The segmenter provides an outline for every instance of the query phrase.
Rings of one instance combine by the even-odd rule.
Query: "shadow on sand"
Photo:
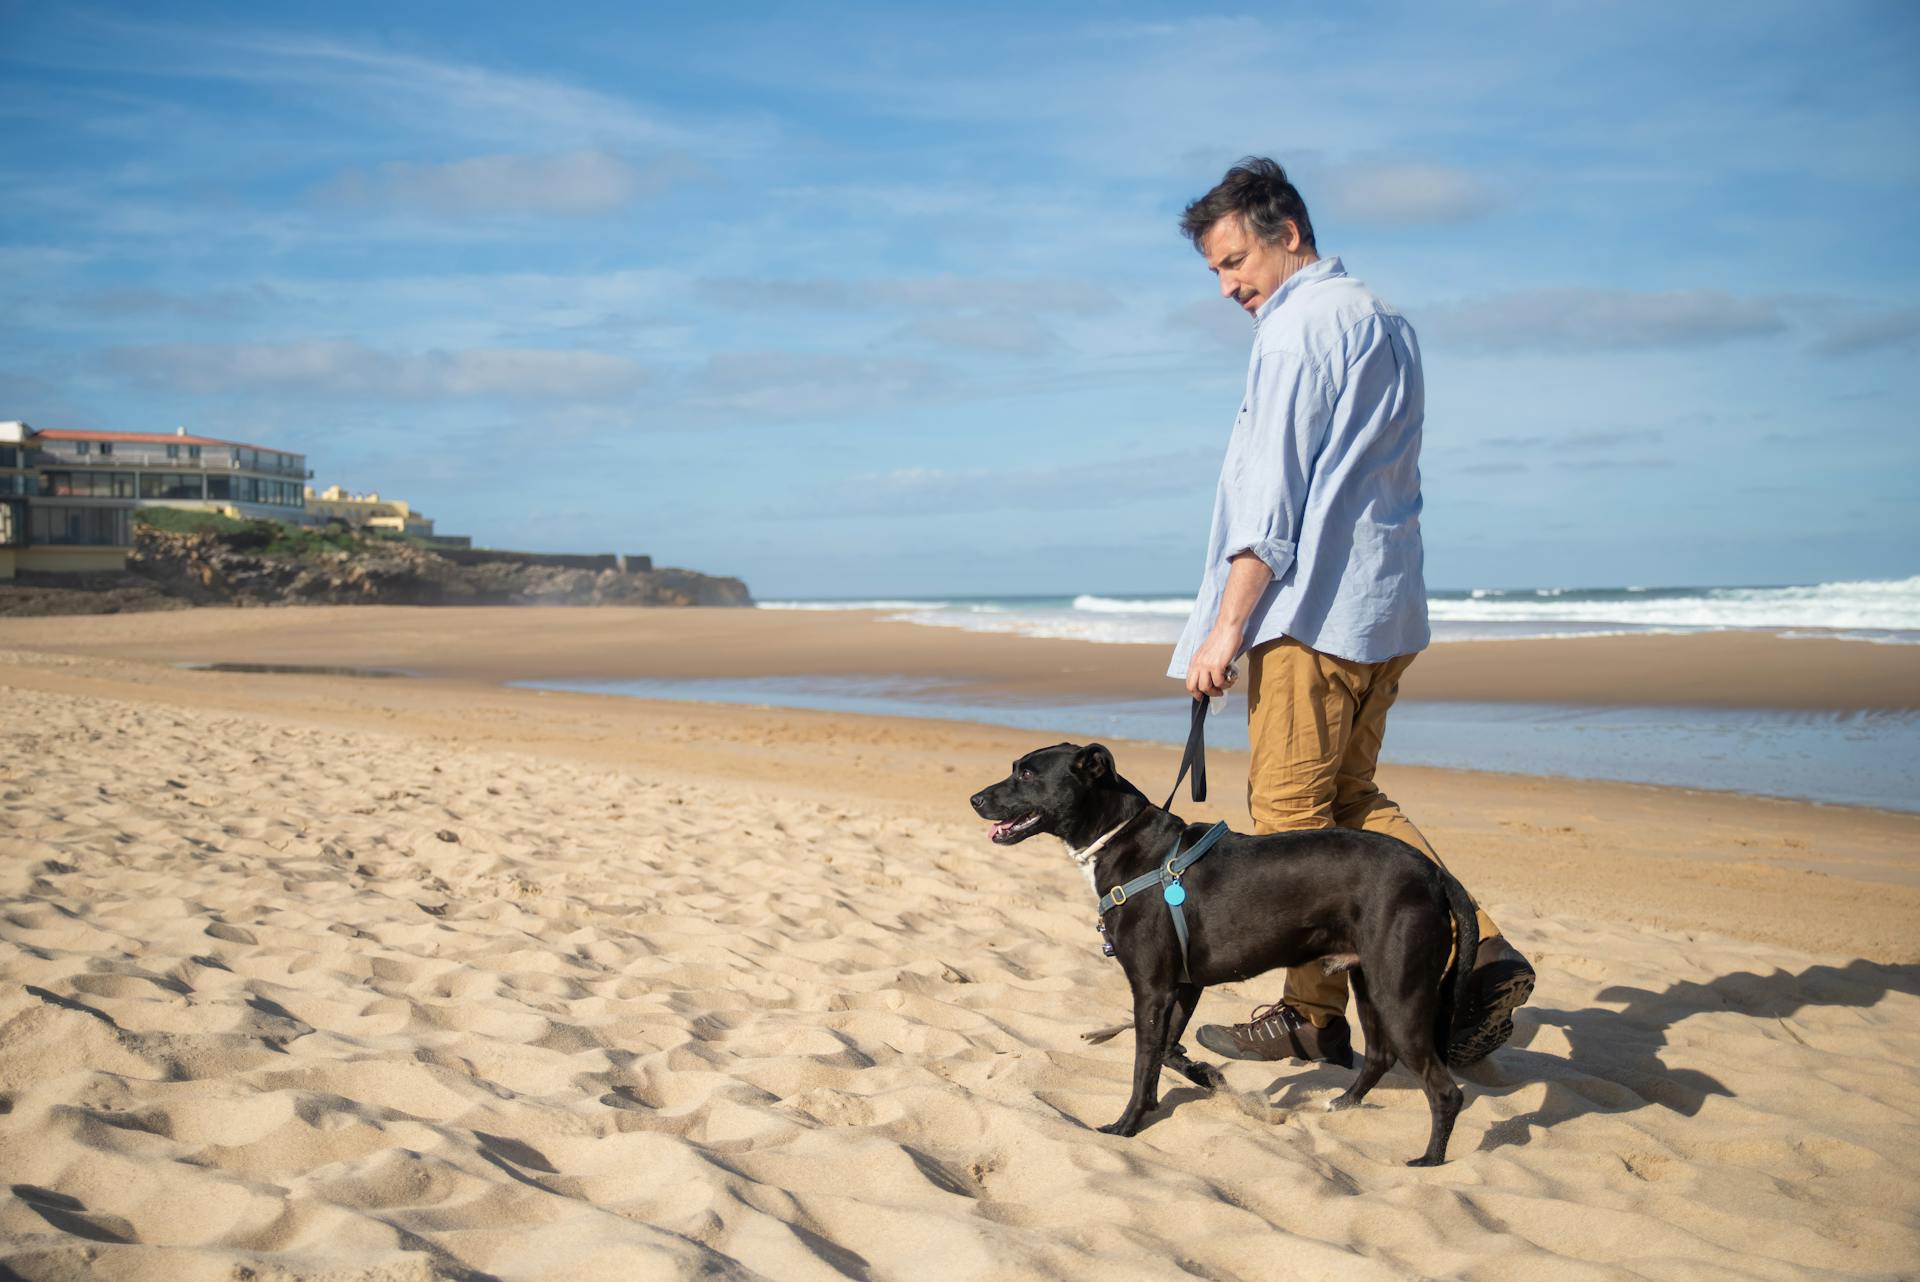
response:
[[[1702,983],[1683,980],[1660,992],[1618,985],[1597,993],[1598,1001],[1625,1004],[1621,1010],[1530,1007],[1517,1012],[1515,1040],[1487,1060],[1455,1073],[1474,1095],[1505,1095],[1544,1081],[1547,1095],[1538,1108],[1490,1127],[1478,1151],[1529,1143],[1534,1132],[1586,1114],[1630,1112],[1653,1104],[1692,1117],[1710,1095],[1732,1097],[1735,1093],[1711,1075],[1683,1067],[1670,1067],[1661,1059],[1671,1028],[1696,1014],[1732,1012],[1775,1024],[1785,1038],[1810,1046],[1787,1019],[1809,1007],[1871,1007],[1890,993],[1920,995],[1920,967],[1855,960],[1843,966],[1816,965],[1796,974],[1777,969],[1770,973],[1736,972]],[[1319,1065],[1275,1080],[1266,1091],[1273,1105],[1283,1110],[1303,1107],[1316,1092],[1344,1088],[1353,1075],[1349,1070]],[[1543,1025],[1564,1029],[1571,1049],[1565,1057],[1528,1049],[1528,1044]],[[1411,1089],[1413,1080],[1398,1067],[1381,1087]]]

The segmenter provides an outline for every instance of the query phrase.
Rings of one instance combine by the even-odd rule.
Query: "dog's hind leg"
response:
[[[1216,1089],[1223,1081],[1217,1069],[1207,1063],[1196,1063],[1189,1058],[1185,1049],[1180,1043],[1203,990],[1198,984],[1180,984],[1175,990],[1174,1003],[1170,1018],[1167,1047],[1164,1053],[1165,1065],[1199,1086],[1210,1091]]]
[[[1429,1006],[1401,1011],[1388,1035],[1401,1039],[1397,1043],[1404,1051],[1402,1058],[1420,1079],[1429,1104],[1432,1119],[1429,1142],[1424,1154],[1406,1164],[1416,1167],[1438,1166],[1444,1162],[1447,1145],[1464,1098],[1463,1094],[1446,1066],[1444,1056],[1435,1044],[1432,1031],[1433,1011]]]
[[[1365,1041],[1365,1057],[1359,1073],[1343,1094],[1327,1102],[1327,1111],[1340,1111],[1358,1105],[1396,1061],[1395,1050],[1371,997],[1364,971],[1354,969],[1349,975],[1356,1012]]]
[[[1157,989],[1147,993],[1135,992],[1135,1014],[1136,1052],[1131,1096],[1120,1118],[1098,1129],[1106,1133],[1129,1137],[1136,1133],[1146,1114],[1158,1106],[1158,1082],[1166,1050],[1171,1042],[1170,1021],[1175,1003],[1172,989]]]

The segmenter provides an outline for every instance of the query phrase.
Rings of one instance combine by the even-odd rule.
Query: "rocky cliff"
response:
[[[314,536],[266,521],[233,529],[174,532],[137,524],[126,576],[91,575],[67,585],[41,575],[0,591],[0,613],[91,613],[201,605],[384,604],[399,605],[750,606],[751,597],[741,580],[678,569],[581,568],[512,553],[489,561],[483,552],[465,551],[462,565],[419,544],[338,532]]]
[[[422,546],[396,540],[361,538],[339,547],[324,544],[292,554],[275,552],[264,531],[172,533],[141,526],[127,568],[170,594],[200,603],[295,604],[746,606],[752,601],[742,581],[671,568],[628,572],[612,567],[596,570],[530,563],[523,559],[479,560],[461,565]]]

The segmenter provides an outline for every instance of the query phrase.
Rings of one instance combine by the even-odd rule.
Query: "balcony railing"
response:
[[[95,453],[84,454],[57,452],[41,447],[36,458],[22,466],[41,468],[102,470],[156,468],[226,472],[232,471],[251,472],[274,476],[310,479],[314,473],[304,465],[304,456],[298,456],[298,462],[248,464],[241,460],[221,457],[170,457],[149,454]]]

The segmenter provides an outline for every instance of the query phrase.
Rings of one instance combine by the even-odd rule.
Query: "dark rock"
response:
[[[131,574],[98,572],[62,574],[21,571],[14,580],[0,581],[0,616],[22,617],[103,614],[168,610],[189,608],[191,601],[168,594],[147,579]]]
[[[0,613],[55,614],[181,608],[186,605],[387,604],[406,605],[751,606],[752,600],[742,581],[678,569],[653,569],[645,557],[627,557],[625,571],[611,558],[505,553],[492,560],[484,550],[461,550],[461,563],[414,543],[372,538],[358,540],[347,549],[325,548],[300,556],[268,552],[276,527],[264,521],[239,530],[173,533],[138,525],[126,575],[37,576],[45,581],[0,586]]]

